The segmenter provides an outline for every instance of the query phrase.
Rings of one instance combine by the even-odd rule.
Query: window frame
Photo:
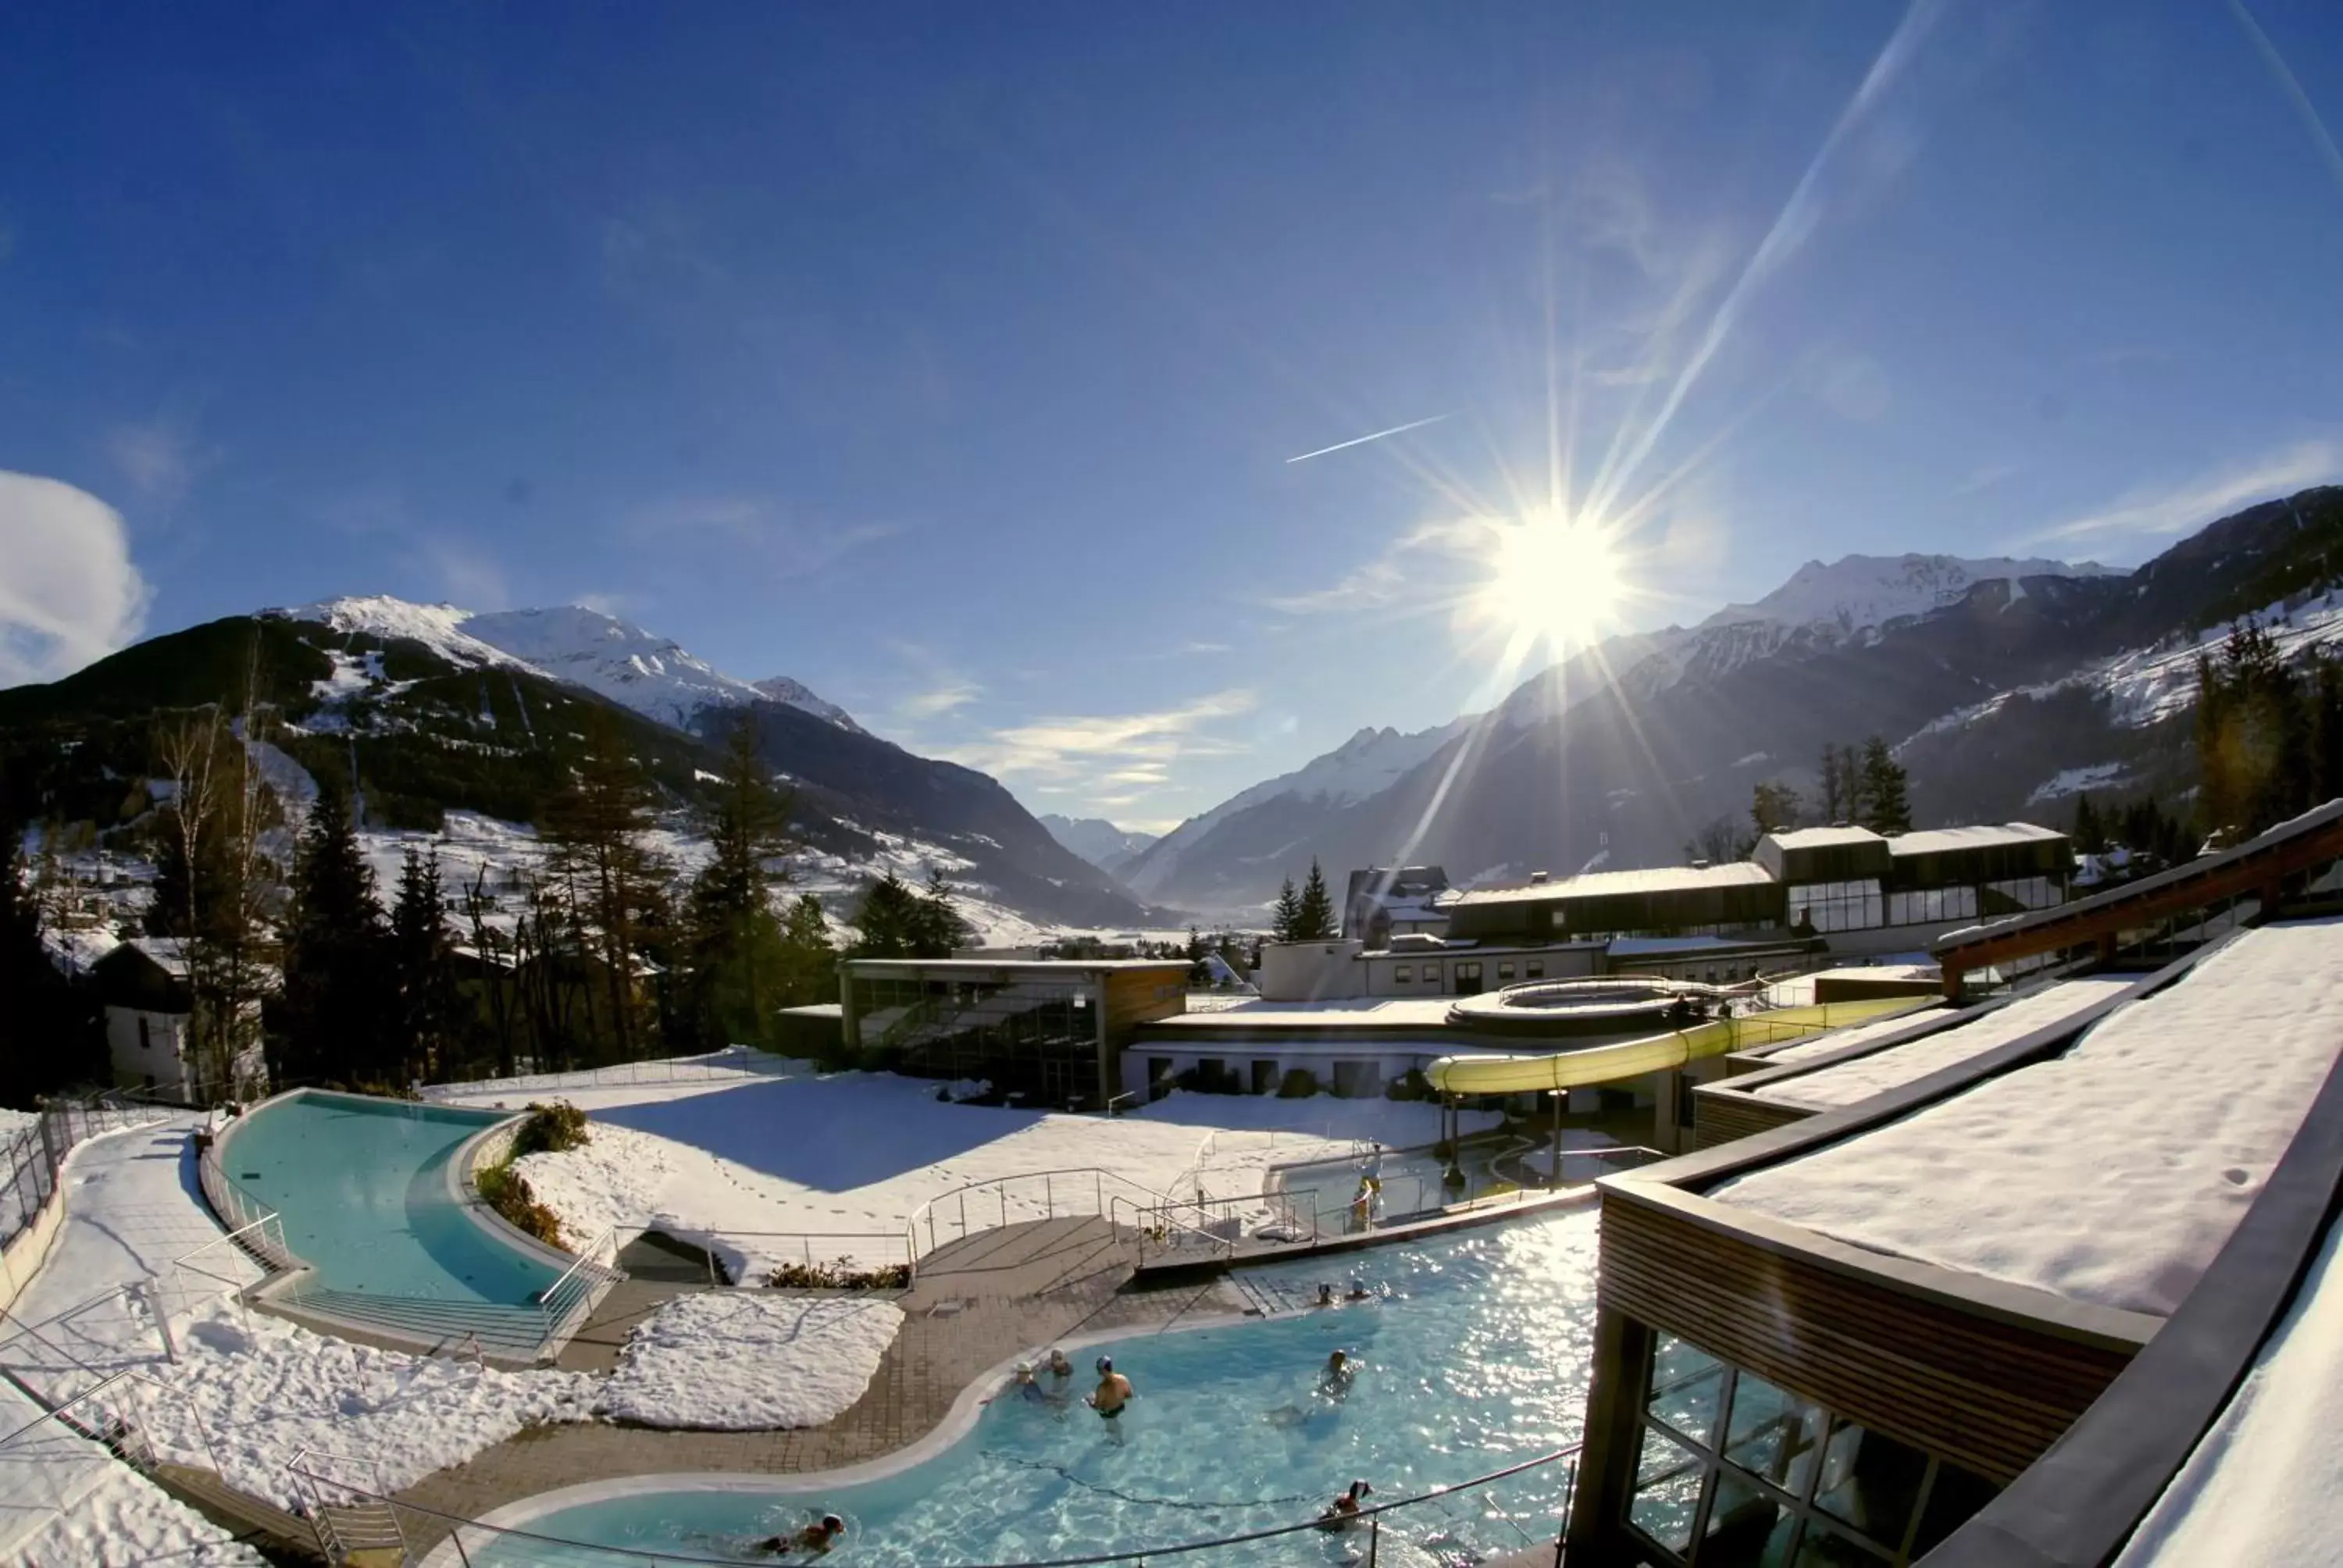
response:
[[[1671,1568],[1701,1568],[1701,1555],[1723,1477],[1727,1473],[1786,1512],[1795,1521],[1784,1561],[1795,1564],[1819,1520],[1822,1533],[1843,1537],[1877,1556],[1881,1568],[1908,1568],[1917,1559],[1915,1549],[1946,1460],[1885,1432],[1879,1434],[1921,1455],[1926,1461],[1896,1542],[1888,1543],[1837,1516],[1817,1500],[1828,1465],[1828,1443],[1843,1422],[1867,1432],[1875,1430],[1823,1400],[1809,1397],[1708,1350],[1684,1335],[1654,1325],[1646,1325],[1650,1342],[1638,1370],[1633,1440],[1626,1449],[1631,1478],[1622,1495],[1614,1523],[1634,1547]],[[1822,1435],[1795,1494],[1725,1455],[1745,1375],[1776,1390],[1796,1407],[1820,1412]],[[1633,1467],[1640,1465],[1646,1432],[1654,1432],[1690,1452],[1703,1469],[1685,1551],[1679,1553],[1657,1541],[1634,1522],[1633,1509],[1640,1490],[1634,1483]],[[1656,1416],[1651,1407],[1653,1370],[1664,1341],[1672,1339],[1706,1357],[1723,1371],[1709,1436],[1700,1439]]]

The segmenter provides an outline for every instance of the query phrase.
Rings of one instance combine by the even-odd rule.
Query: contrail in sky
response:
[[[2230,9],[2299,115],[2338,185],[2343,185],[2343,148],[2339,148],[2292,71],[2241,0],[2231,0]]]
[[[1453,416],[1443,413],[1308,452],[1284,460],[1289,465],[1438,423]]]

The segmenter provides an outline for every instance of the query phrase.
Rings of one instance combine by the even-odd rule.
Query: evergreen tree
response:
[[[1196,926],[1192,923],[1188,930],[1188,936],[1183,953],[1189,965],[1188,982],[1191,989],[1202,989],[1210,983],[1211,972],[1206,959],[1209,951]]]
[[[712,854],[690,888],[688,921],[689,1032],[707,1042],[770,1044],[775,1038],[772,1013],[779,1002],[785,958],[781,926],[772,909],[772,893],[787,878],[775,862],[792,847],[787,830],[791,799],[772,784],[770,772],[759,753],[756,720],[745,714],[731,729],[725,760],[706,824]]]
[[[819,900],[812,893],[804,893],[789,905],[781,933],[780,1006],[799,1006],[839,999],[837,961],[825,916]]]
[[[1307,878],[1298,898],[1294,940],[1323,940],[1334,939],[1337,931],[1337,920],[1329,890],[1318,861],[1313,858]]]
[[[50,960],[41,940],[45,912],[34,889],[25,885],[22,855],[24,825],[10,816],[0,800],[0,1103],[29,1109],[39,1095],[110,1080],[100,1009],[93,987],[69,983]]]
[[[949,958],[956,949],[970,944],[974,933],[950,902],[951,888],[939,869],[930,868],[925,887],[914,900],[910,935],[911,955],[922,958]]]
[[[1825,743],[1823,749],[1819,772],[1823,824],[1828,826],[1850,819],[1854,809],[1847,763],[1853,759],[1847,754],[1852,749],[1843,749],[1835,743]]]
[[[919,931],[919,895],[889,870],[867,890],[851,920],[857,937],[850,950],[856,957],[881,958],[914,956],[913,943]]]
[[[327,787],[313,804],[299,844],[285,928],[282,1004],[277,1010],[279,1062],[289,1076],[382,1085],[396,1069],[387,1048],[387,940],[373,873],[359,849],[347,803],[337,789]]]
[[[2107,837],[2099,815],[2091,801],[2087,792],[2077,794],[2071,836],[2077,850],[2087,854],[2104,853],[2107,848]]]
[[[400,1063],[401,1081],[444,1078],[460,1033],[462,1017],[454,969],[453,941],[447,920],[437,859],[409,847],[402,863],[390,919],[390,987],[394,997],[388,1040]]]
[[[1858,819],[1861,825],[1881,835],[1896,835],[1912,830],[1907,770],[1895,761],[1885,738],[1875,735],[1865,742],[1860,760]]]
[[[1302,916],[1300,898],[1290,876],[1285,878],[1272,910],[1271,940],[1279,942],[1288,942],[1299,940]]]
[[[597,708],[588,711],[585,747],[568,786],[548,802],[543,821],[554,879],[568,905],[570,943],[580,957],[590,957],[598,973],[598,1013],[591,1028],[606,1034],[618,1060],[633,1060],[646,1033],[638,970],[643,922],[665,902],[664,865],[644,845],[642,836],[650,825],[651,788],[611,712]]]
[[[1750,817],[1755,837],[1787,830],[1795,826],[1800,808],[1799,796],[1794,788],[1778,782],[1760,782],[1754,786]]]

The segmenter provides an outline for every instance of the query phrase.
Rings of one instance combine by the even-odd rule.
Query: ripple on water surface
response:
[[[1308,1518],[1355,1477],[1370,1481],[1383,1502],[1462,1481],[1575,1441],[1583,1412],[1592,1336],[1596,1228],[1592,1211],[1579,1211],[1261,1271],[1302,1299],[1322,1281],[1364,1280],[1375,1300],[1278,1320],[1128,1339],[1078,1355],[1077,1397],[1088,1389],[1091,1357],[1110,1352],[1138,1393],[1114,1444],[1105,1422],[1076,1403],[1061,1414],[1033,1404],[997,1400],[950,1452],[890,1480],[817,1493],[668,1493],[573,1505],[528,1525],[542,1534],[756,1562],[746,1546],[830,1509],[850,1519],[850,1542],[822,1560],[840,1568],[920,1568],[1029,1562],[1232,1534]],[[1562,1465],[1394,1515],[1378,1551],[1383,1564],[1458,1563],[1552,1537],[1565,1478]],[[1215,1564],[1363,1561],[1363,1538],[1312,1534],[1212,1553]],[[539,1543],[513,1541],[471,1553],[479,1568],[611,1563],[602,1555],[564,1556]],[[1335,1347],[1364,1362],[1347,1398],[1338,1402],[1317,1392],[1318,1374]]]

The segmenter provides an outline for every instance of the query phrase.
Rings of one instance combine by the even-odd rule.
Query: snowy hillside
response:
[[[2118,576],[2124,573],[2092,563],[2074,565],[2049,559],[1997,558],[1969,559],[1940,555],[1908,554],[1897,557],[1846,556],[1831,564],[1810,560],[1777,588],[1752,604],[1730,604],[1701,623],[1701,629],[1762,620],[1789,628],[1811,628],[1843,638],[1863,637],[1893,621],[1942,608],[1958,601],[1980,582],[2005,581],[2021,595],[2023,580],[2029,578]]]
[[[382,595],[338,598],[273,612],[293,619],[322,622],[342,631],[417,640],[459,666],[513,666],[586,688],[661,723],[687,730],[701,709],[739,707],[760,700],[780,701],[859,734],[860,729],[843,710],[787,677],[750,684],[718,670],[673,641],[597,611],[576,606],[473,614],[453,605],[424,606]]]

